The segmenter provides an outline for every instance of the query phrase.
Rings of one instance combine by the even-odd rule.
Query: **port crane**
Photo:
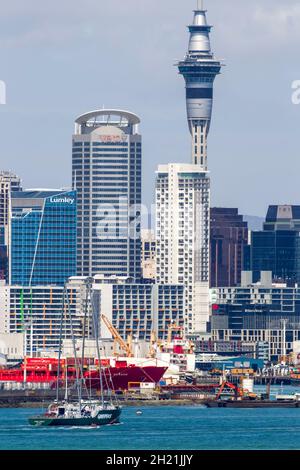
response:
[[[156,356],[156,349],[155,345],[157,345],[158,344],[156,335],[155,331],[152,331],[151,333],[151,337],[149,350],[148,355],[149,358],[155,358]]]
[[[125,352],[127,357],[131,357],[133,356],[131,346],[131,337],[128,337],[128,339],[127,343],[124,341],[116,329],[105,315],[101,314],[101,318],[108,329],[112,335],[112,336],[114,340],[114,352],[116,356],[115,344],[118,343],[120,348]]]

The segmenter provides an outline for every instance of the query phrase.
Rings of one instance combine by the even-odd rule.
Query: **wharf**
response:
[[[191,400],[184,399],[176,400],[171,399],[167,400],[140,400],[137,399],[133,400],[122,400],[119,402],[121,406],[142,408],[143,407],[148,407],[183,406],[205,406],[203,400],[197,400],[199,399]],[[50,401],[46,400],[41,401],[41,399],[37,400],[16,399],[11,399],[9,400],[0,398],[0,409],[3,408],[46,408]]]
[[[199,399],[196,394],[195,396],[186,397],[166,398],[162,399],[158,397],[120,397],[119,401],[122,406],[131,407],[166,406],[200,406],[210,408],[300,408],[300,401],[252,400],[215,400],[209,397]],[[55,395],[52,393],[34,394],[27,391],[16,391],[18,392],[0,393],[0,408],[45,408],[49,403],[55,399]],[[71,399],[76,398],[75,395]]]
[[[35,408],[44,407],[56,399],[56,395],[55,391],[47,390],[17,390],[15,391],[0,391],[0,408]],[[121,405],[136,407],[147,406],[184,406],[199,405],[203,404],[203,398],[199,399],[196,394],[191,397],[176,397],[172,398],[163,396],[121,396],[117,398]],[[77,395],[74,393],[68,396],[71,399],[77,400]],[[97,394],[93,394],[92,398],[98,398]],[[110,397],[104,397],[104,399],[108,399]],[[210,398],[206,397],[206,401]],[[63,396],[59,398],[63,399]]]
[[[288,401],[266,400],[215,400],[213,401],[207,401],[203,403],[206,407],[211,408],[300,408],[300,401]]]

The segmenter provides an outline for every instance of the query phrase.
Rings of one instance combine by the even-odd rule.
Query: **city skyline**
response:
[[[18,27],[18,33],[12,28],[9,35],[3,24],[0,47],[3,59],[2,78],[7,84],[7,104],[0,107],[0,121],[4,137],[1,142],[1,168],[13,171],[23,178],[24,187],[60,187],[71,186],[70,135],[74,118],[81,112],[103,106],[130,109],[141,117],[144,140],[144,202],[148,205],[153,201],[156,164],[171,161],[188,163],[190,158],[190,140],[183,109],[185,99],[180,78],[175,76],[173,64],[184,55],[186,36],[184,25],[191,22],[191,9],[196,7],[196,1],[183,2],[166,0],[163,5],[157,1],[147,4],[133,0],[125,6],[118,0],[114,0],[107,6],[91,0],[83,16],[76,5],[71,10],[66,2],[62,7],[59,23],[56,14],[56,2],[42,10],[36,1],[29,1],[24,12],[22,5],[16,14],[15,1],[3,7],[1,22],[9,20]],[[226,59],[222,80],[216,82],[215,91],[216,95],[214,115],[209,142],[210,167],[212,182],[212,206],[239,207],[240,213],[263,216],[269,204],[297,204],[297,173],[296,148],[298,107],[291,103],[292,82],[298,78],[294,58],[298,34],[297,25],[300,9],[295,1],[280,2],[264,2],[263,8],[257,0],[248,5],[241,5],[235,0],[224,3],[219,0],[211,0],[204,5],[208,10],[208,24],[214,24],[212,50],[220,59]],[[293,166],[293,171],[282,184],[281,158],[283,154],[286,168]],[[110,18],[117,22],[119,28],[112,34]],[[23,124],[18,127],[18,140],[12,120]],[[77,62],[84,60],[83,73],[78,70]],[[143,21],[145,13],[143,6],[147,6],[147,22]],[[84,88],[84,94],[78,94],[79,84]],[[34,10],[36,22],[29,18]],[[49,28],[43,28],[47,16]],[[30,133],[34,124],[36,132]],[[112,41],[107,47],[107,38]],[[268,62],[264,59],[267,50]]]

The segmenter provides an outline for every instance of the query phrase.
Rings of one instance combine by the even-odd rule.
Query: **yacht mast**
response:
[[[81,371],[80,392],[80,402],[82,398],[82,391],[83,381],[85,386],[87,394],[88,399],[91,399],[91,395],[87,387],[83,372],[84,363],[85,355],[85,344],[86,332],[88,315],[89,311],[90,302],[89,295],[90,297],[89,279],[89,277],[86,281],[86,293],[85,300],[84,313],[83,334],[82,346],[81,365]]]
[[[56,393],[56,400],[58,403],[59,399],[59,388],[60,374],[61,366],[60,368],[61,361],[62,343],[62,339],[63,321],[65,304],[66,284],[64,287],[63,294],[61,312],[60,324],[59,341],[59,346],[58,365],[57,374]]]
[[[98,333],[99,322],[96,321],[96,315],[95,308],[93,300],[93,296],[92,285],[93,279],[88,279],[88,286],[90,294],[90,299],[92,310],[92,316],[93,326],[96,344],[99,368],[100,389],[102,406],[104,406],[104,398],[103,383],[102,370],[101,361],[101,357],[99,343],[99,331]]]
[[[83,378],[82,369],[79,364],[76,349],[76,343],[74,331],[72,315],[70,306],[70,302],[68,294],[68,292],[66,292],[67,303],[68,307],[68,311],[70,322],[71,329],[71,333],[75,363],[76,375],[76,384],[79,403],[79,408],[81,411],[81,403],[80,386],[80,382]],[[79,377],[79,367],[80,368],[81,375],[80,379]]]

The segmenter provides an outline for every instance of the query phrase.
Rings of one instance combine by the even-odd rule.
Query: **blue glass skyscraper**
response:
[[[10,284],[27,286],[42,285],[63,285],[69,277],[76,275],[76,217],[77,211],[76,192],[72,191],[48,190],[29,190],[12,193],[11,204],[11,212],[10,269]]]

